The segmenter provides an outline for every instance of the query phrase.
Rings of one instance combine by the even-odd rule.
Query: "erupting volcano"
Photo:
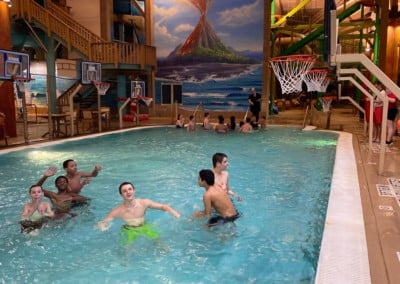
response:
[[[178,45],[175,49],[167,58],[163,63],[170,64],[185,64],[207,62],[234,63],[254,63],[254,60],[240,56],[225,46],[215,32],[207,18],[207,12],[212,0],[187,0],[197,8],[200,12],[200,18],[195,28],[183,44]]]
[[[189,0],[195,7],[199,9],[200,13],[200,18],[195,28],[186,40],[182,47],[175,53],[178,55],[183,55],[193,53],[195,52],[197,47],[198,48],[216,49],[219,47],[224,47],[221,41],[216,34],[212,27],[207,18],[207,12],[208,6],[211,0]]]

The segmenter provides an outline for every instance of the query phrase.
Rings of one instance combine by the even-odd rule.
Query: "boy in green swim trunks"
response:
[[[158,234],[152,231],[150,227],[145,224],[145,211],[149,208],[165,211],[171,213],[174,217],[179,218],[180,214],[168,205],[157,203],[149,199],[135,199],[135,189],[132,183],[128,182],[123,182],[119,187],[119,192],[124,201],[117,207],[110,211],[108,215],[101,221],[97,222],[97,227],[102,231],[108,230],[111,221],[116,218],[122,219],[125,223],[122,232],[127,234],[126,239],[128,243],[132,242],[138,235],[144,235],[150,238],[157,238]]]
[[[219,186],[214,184],[215,180],[214,174],[212,170],[201,170],[199,173],[198,182],[199,186],[204,187],[206,191],[203,196],[204,210],[202,211],[196,212],[192,215],[197,218],[207,217],[211,217],[211,210],[214,209],[218,214],[208,220],[208,226],[214,226],[218,224],[224,224],[222,223],[232,222],[237,219],[239,215],[234,206],[226,191]]]

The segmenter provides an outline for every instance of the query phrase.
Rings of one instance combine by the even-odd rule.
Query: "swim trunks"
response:
[[[37,229],[39,229],[42,227],[43,223],[43,221],[36,221],[26,220],[22,220],[20,221],[21,229],[21,233],[26,234],[28,234]]]
[[[208,225],[210,226],[214,226],[220,224],[224,224],[230,222],[234,222],[238,217],[239,219],[239,214],[238,214],[231,216],[227,217],[217,216],[213,217],[208,220]]]
[[[133,242],[137,237],[142,236],[143,236],[147,237],[151,239],[155,239],[159,237],[158,233],[153,231],[152,228],[153,226],[146,224],[143,225],[138,227],[129,226],[124,224],[121,228],[120,239],[120,244],[129,244]]]

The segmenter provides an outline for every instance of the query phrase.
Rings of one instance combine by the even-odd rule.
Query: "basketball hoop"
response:
[[[19,77],[13,76],[12,79],[18,87],[18,90],[21,92],[30,92],[31,88],[32,81],[34,80],[33,78],[29,77],[28,78],[24,77]]]
[[[23,93],[22,98],[22,111],[24,126],[24,136],[25,144],[29,144],[29,139],[28,122],[27,107],[26,109],[27,103],[27,98],[29,102],[30,105],[32,99],[31,96],[31,86],[33,79],[30,77],[21,77],[13,76],[12,79],[15,83],[16,88],[17,92]]]
[[[275,75],[278,79],[280,83],[282,91],[282,94],[298,93],[302,91],[302,83],[306,73],[311,69],[317,59],[317,55],[299,55],[298,54],[294,55],[277,57],[271,59],[270,63]]]
[[[326,96],[324,97],[320,97],[319,99],[323,107],[323,112],[329,112],[330,110],[331,102],[336,98],[331,96]]]
[[[328,71],[327,69],[322,68],[320,69],[312,69],[310,70],[305,74],[304,81],[306,83],[308,92],[322,92],[321,90]],[[325,90],[326,92],[326,88],[328,85],[326,85]],[[329,80],[328,83],[329,84]]]
[[[323,92],[325,93],[329,84],[330,84],[331,80],[330,78],[325,78],[322,82],[319,89],[319,92]]]
[[[110,83],[106,82],[93,82],[93,83],[95,86],[97,90],[99,95],[104,96],[109,88],[110,87]]]
[[[153,100],[152,98],[142,97],[144,96],[138,96],[137,98],[138,100],[142,100],[146,105],[147,106],[149,106]]]

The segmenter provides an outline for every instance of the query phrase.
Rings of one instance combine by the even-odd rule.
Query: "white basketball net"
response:
[[[323,85],[326,78],[327,72],[327,70],[311,70],[305,74],[304,81],[307,86],[307,88],[308,92],[326,92],[326,87],[329,85],[323,86],[325,87],[325,91],[322,91],[322,85]],[[329,84],[329,80],[328,83]]]
[[[105,95],[110,86],[110,83],[106,82],[94,82],[94,84],[96,87],[99,95]]]
[[[16,78],[15,80],[14,78],[16,85],[17,85],[20,92],[30,92],[31,90],[32,81],[24,78]]]
[[[32,103],[31,90],[31,86],[33,82],[33,80],[32,79],[22,78],[14,78],[14,81],[17,87],[17,90],[25,96],[25,100],[27,104],[31,104]]]
[[[331,101],[332,103],[332,98],[330,97],[322,97],[320,98],[319,98],[321,103],[323,107],[323,112],[328,112],[330,111]]]
[[[329,84],[330,84],[331,79],[329,78],[325,78],[322,82],[320,86],[319,92],[323,92],[325,93]]]
[[[306,74],[312,67],[317,57],[313,55],[294,55],[288,56],[276,57],[272,59],[270,63],[275,75],[278,79],[280,83],[282,91],[282,94],[298,93],[302,91],[302,83]]]
[[[149,106],[153,100],[152,98],[142,97],[139,98],[144,102],[145,102],[146,105]]]

